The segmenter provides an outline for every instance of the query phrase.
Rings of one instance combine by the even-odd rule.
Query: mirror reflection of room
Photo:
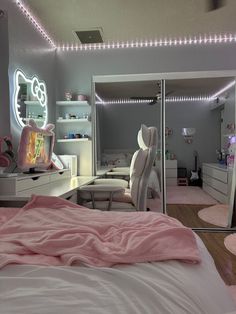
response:
[[[136,82],[96,83],[95,89],[96,101],[96,114],[97,118],[96,125],[96,138],[97,154],[96,158],[97,174],[101,174],[104,169],[110,169],[106,174],[106,178],[121,179],[129,181],[130,175],[130,166],[131,160],[135,151],[141,147],[138,141],[138,132],[143,124],[148,127],[155,126],[158,130],[158,134],[160,134],[160,82],[156,81],[138,81]],[[160,197],[160,187],[158,174],[154,166],[150,176],[147,195],[148,199],[147,204],[149,210],[152,205],[153,200],[156,196]],[[160,138],[158,141],[157,151],[160,151]]]
[[[208,78],[204,79],[178,80],[166,81],[166,87],[174,92],[166,100],[166,145],[165,149],[166,165],[167,213],[178,219],[187,226],[194,228],[205,228],[228,227],[229,207],[231,192],[232,171],[234,159],[235,141],[235,105],[234,78]]]

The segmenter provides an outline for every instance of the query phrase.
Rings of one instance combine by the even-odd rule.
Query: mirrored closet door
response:
[[[160,114],[161,84],[159,80],[147,81],[106,82],[95,82],[96,129],[96,140],[95,153],[96,174],[100,175],[104,173],[104,177],[109,178],[126,180],[129,181],[130,177],[129,167],[134,153],[139,147],[137,136],[142,124],[148,126],[155,126],[158,131],[158,143],[155,161],[155,168],[152,174],[152,181],[148,190],[147,208],[154,208],[161,212],[162,210],[160,181],[161,177],[160,156],[161,158],[160,135],[160,127],[161,123]]]
[[[236,142],[235,131],[235,78],[228,76],[207,77],[205,73],[199,78],[195,72],[192,79],[191,74],[181,74],[172,79],[170,74],[162,78],[144,80],[142,75],[138,75],[134,80],[122,79],[115,77],[94,79],[95,126],[94,131],[96,140],[94,150],[94,163],[95,173],[110,178],[111,174],[106,173],[112,169],[120,168],[120,178],[128,181],[130,162],[133,154],[138,148],[137,135],[141,125],[156,126],[158,130],[158,145],[154,167],[156,178],[154,191],[149,189],[147,205],[149,209],[156,212],[163,212],[179,220],[185,225],[192,228],[226,228],[231,227],[231,218],[234,217],[233,210],[234,205],[236,180],[235,176],[236,168],[233,172]]]
[[[232,207],[230,203],[232,194],[232,180],[236,140],[235,133],[235,86],[233,77],[219,77],[211,78],[166,80],[167,93],[165,106],[166,140],[165,147],[166,169],[166,201],[167,213],[181,221],[185,225],[192,228],[226,228],[230,226],[230,218]]]

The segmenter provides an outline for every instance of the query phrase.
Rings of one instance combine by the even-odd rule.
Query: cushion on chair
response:
[[[113,202],[111,207],[110,210],[115,211],[135,211],[135,207],[131,204],[133,203]],[[103,210],[107,210],[108,205],[108,201],[100,201],[96,202],[95,200],[95,209]],[[89,208],[93,208],[92,206],[92,202],[89,202],[84,205],[84,206]]]
[[[100,178],[102,179],[97,179],[94,181],[94,185],[102,185],[119,186],[125,188],[129,187],[128,186],[128,182],[126,180],[120,179],[110,178],[112,179],[106,178]]]

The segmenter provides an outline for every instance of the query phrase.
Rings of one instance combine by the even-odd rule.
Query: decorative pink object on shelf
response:
[[[82,94],[78,94],[77,96],[77,100],[80,101],[86,101],[87,100],[87,96]]]

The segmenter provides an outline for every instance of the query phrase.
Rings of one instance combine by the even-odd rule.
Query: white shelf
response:
[[[91,122],[87,119],[57,119],[57,121],[55,122],[60,123],[67,123],[82,122]]]
[[[72,139],[57,139],[58,144],[59,143],[61,143],[64,142],[62,143],[69,142],[86,142],[90,140],[91,139],[85,138],[76,138]]]
[[[35,101],[25,101],[23,102],[27,105],[38,105],[36,106],[40,105],[39,101],[37,100],[33,100]]]
[[[87,101],[56,101],[56,104],[59,106],[87,106],[89,105]]]
[[[236,134],[230,133],[232,134],[224,134],[224,137],[231,137],[236,136]]]
[[[31,119],[32,119],[36,122],[44,122],[45,120],[46,119],[38,118],[23,118],[22,120],[27,122]]]

